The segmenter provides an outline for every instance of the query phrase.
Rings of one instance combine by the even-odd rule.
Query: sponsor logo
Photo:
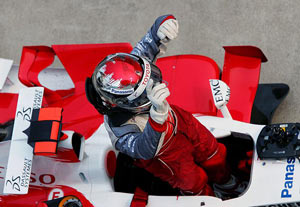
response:
[[[217,80],[213,80],[212,79],[211,84],[213,87],[212,86],[214,97],[215,97],[215,101],[218,102],[223,101],[222,93],[221,93],[219,81]]]
[[[63,190],[58,188],[54,188],[53,191],[52,189],[48,196],[48,200],[51,200],[63,197],[64,195],[64,194]]]
[[[25,158],[24,160],[24,164],[22,172],[21,181],[21,186],[28,188],[29,186],[30,176],[31,172],[32,160],[28,159]]]
[[[4,185],[9,186],[10,186],[12,190],[19,191],[20,191],[20,180],[21,180],[20,176],[15,177],[13,176],[12,175],[11,179],[7,179],[6,184]]]
[[[143,59],[145,65],[145,69],[141,83],[135,91],[134,93],[127,97],[127,99],[131,101],[135,99],[135,98],[140,96],[144,91],[146,87],[148,82],[150,79],[151,73],[151,69],[150,65],[147,61]]]
[[[296,203],[287,203],[273,204],[269,205],[259,206],[257,207],[300,207],[300,203],[298,202]]]
[[[145,75],[142,82],[143,85],[147,85],[148,82],[150,78],[151,71],[150,64],[149,63],[145,63]]]
[[[222,107],[227,103],[228,103],[230,96],[230,88],[228,87],[225,88],[225,83],[218,81],[220,80],[216,80],[212,79],[214,80],[210,80],[210,83],[214,99],[215,103],[219,109],[220,108]]]
[[[54,175],[50,174],[44,174],[36,175],[36,173],[32,172],[31,171],[30,180],[30,184],[43,185],[50,185],[55,183],[56,179]],[[19,176],[15,177],[12,177],[12,179],[8,180],[7,184],[10,184],[16,188],[19,188],[16,186],[21,186],[21,177]],[[1,171],[0,172],[0,180],[5,178],[1,175],[4,175],[6,170],[6,168],[2,166],[0,166]]]
[[[291,192],[290,191],[293,187],[294,170],[295,166],[295,158],[293,157],[291,157],[287,159],[287,163],[286,167],[285,178],[284,187],[281,191],[281,198],[291,198],[292,196]]]
[[[131,94],[134,90],[135,89],[123,90],[122,90],[111,88],[109,92],[114,93],[112,94],[124,95]]]
[[[36,89],[35,91],[34,100],[33,107],[34,109],[38,109],[41,108],[41,105],[43,97],[43,91],[39,90]]]

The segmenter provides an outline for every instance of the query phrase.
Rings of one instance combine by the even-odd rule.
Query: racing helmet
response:
[[[152,63],[141,57],[135,55],[124,53],[117,53],[108,56],[98,64],[92,76],[92,83],[93,87],[104,103],[104,105],[109,105],[110,108],[118,107],[136,113],[148,110],[151,105],[150,101],[147,97],[146,91],[146,87],[149,80],[153,78],[154,84],[157,82],[162,82],[162,75],[160,69]]]

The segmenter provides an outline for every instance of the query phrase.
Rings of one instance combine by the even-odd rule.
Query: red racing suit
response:
[[[109,116],[105,114],[105,126],[108,132],[114,147],[121,152],[126,154],[135,159],[137,165],[145,169],[154,175],[169,183],[175,188],[180,188],[184,193],[195,194],[214,195],[211,189],[207,184],[208,180],[213,182],[220,183],[225,182],[229,176],[225,166],[226,153],[226,149],[224,145],[218,143],[213,135],[191,114],[176,106],[173,105],[169,107],[169,112],[167,120],[162,124],[157,123],[151,119],[148,111],[141,114],[121,113]],[[135,55],[142,56],[153,62],[159,52],[160,41],[156,34],[159,26],[167,19],[174,18],[172,15],[166,15],[158,18],[145,36],[137,45],[131,53]]]
[[[195,194],[214,195],[207,183],[208,179],[213,182],[220,183],[225,182],[228,178],[228,172],[226,169],[226,149],[224,145],[217,142],[213,135],[191,114],[176,106],[172,105],[169,109],[169,114],[165,123],[161,125],[152,120],[148,113],[134,116],[125,123],[120,126],[114,126],[109,117],[105,116],[105,126],[116,149],[136,159],[136,165],[145,169],[154,175],[169,183],[172,187],[181,189],[184,193]]]
[[[150,118],[149,121],[154,130],[166,133],[165,134],[164,141],[156,156],[153,159],[147,160],[138,159],[137,165],[144,168],[156,176],[168,182],[174,187],[180,188],[184,193],[213,195],[210,189],[207,185],[208,179],[213,182],[220,183],[227,181],[229,175],[226,169],[226,149],[224,145],[217,142],[213,135],[191,114],[176,106],[171,106],[168,119],[163,125],[158,124]]]

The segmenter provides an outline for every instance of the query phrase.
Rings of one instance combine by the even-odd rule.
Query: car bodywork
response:
[[[103,118],[86,99],[85,92],[85,79],[90,76],[98,63],[107,55],[118,52],[131,52],[132,46],[128,43],[103,44],[68,45],[38,46],[24,47],[18,73],[18,79],[11,77],[16,83],[8,84],[0,96],[2,101],[0,105],[2,130],[6,130],[5,138],[0,144],[2,155],[0,159],[0,192],[5,184],[4,179],[9,152],[8,147],[10,143],[9,138],[14,118],[18,95],[17,90],[21,87],[30,87],[39,86],[44,87],[44,97],[42,107],[59,107],[63,108],[62,130],[68,135],[67,139],[60,141],[58,151],[55,156],[34,156],[29,191],[26,195],[1,195],[0,206],[61,206],[65,203],[72,202],[72,195],[84,206],[130,206],[133,195],[129,192],[116,192],[114,182],[117,154],[113,148],[103,125]],[[266,57],[259,48],[251,46],[231,46],[225,48],[225,57],[222,73],[213,59],[199,55],[181,55],[159,58],[156,63],[163,73],[163,78],[168,84],[171,94],[168,101],[179,106],[192,113],[219,139],[229,137],[231,143],[235,142],[233,134],[239,134],[238,138],[245,137],[255,144],[261,131],[265,125],[270,123],[274,111],[288,92],[288,86],[281,84],[259,84],[259,76],[262,62],[267,62]],[[299,196],[300,183],[298,179],[300,171],[298,159],[268,160],[260,160],[253,146],[253,152],[250,180],[247,190],[238,197],[222,201],[220,198],[205,196],[166,196],[150,195],[148,199],[148,207],[163,206],[266,206],[284,203],[295,203],[300,201]],[[221,112],[216,109],[209,85],[209,79],[219,79],[224,81],[231,89],[230,100],[227,106],[233,120],[223,118]],[[59,59],[67,73],[56,69],[49,70],[48,76],[52,73],[60,74],[65,77],[69,76],[72,83],[63,89],[54,84],[59,78],[55,76],[52,80],[46,79],[42,82],[41,72],[53,63],[56,55]],[[22,82],[15,88],[18,81]]]

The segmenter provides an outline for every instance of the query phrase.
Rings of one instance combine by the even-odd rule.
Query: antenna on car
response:
[[[216,79],[211,79],[209,80],[214,102],[214,103],[217,109],[219,109],[223,115],[224,118],[232,119],[231,115],[226,105],[228,102],[230,98],[230,89],[227,85],[227,84],[220,80]]]

